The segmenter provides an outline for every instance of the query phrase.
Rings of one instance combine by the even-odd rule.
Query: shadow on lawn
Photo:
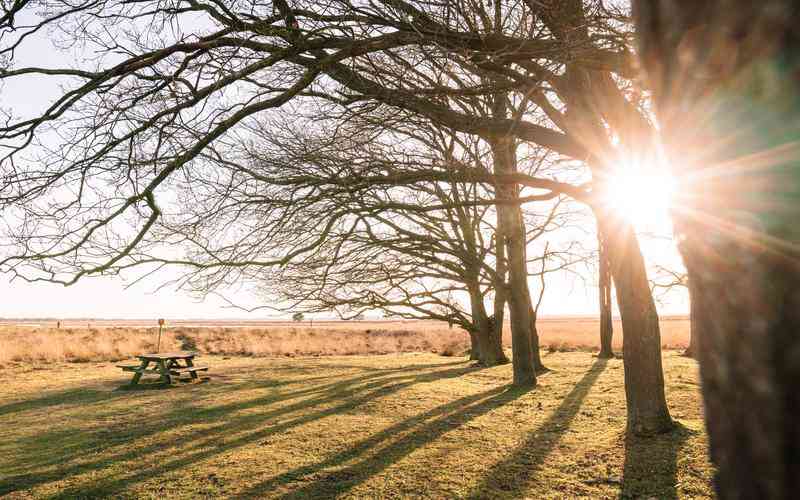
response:
[[[518,398],[527,392],[526,390],[497,388],[442,405],[390,427],[319,463],[297,468],[279,475],[244,492],[239,496],[246,498],[262,496],[283,485],[302,480],[311,482],[280,497],[286,499],[315,498],[334,496],[343,494],[450,431],[464,425],[470,421]],[[492,467],[481,485],[471,495],[478,498],[488,498],[493,496],[491,489],[499,487],[494,483],[499,477],[513,475],[500,489],[520,493],[524,488],[528,472],[538,464],[527,453],[534,448],[540,462],[554,446],[580,408],[581,403],[606,365],[606,360],[598,360],[584,376],[541,428],[546,436],[536,436],[534,447],[528,441],[507,459]],[[358,463],[342,468],[338,467],[364,454]],[[398,439],[393,436],[412,430]]]
[[[607,364],[607,359],[598,359],[553,412],[524,443],[517,447],[509,456],[490,467],[481,482],[470,494],[469,498],[495,498],[499,493],[505,496],[522,497],[530,484],[537,470],[557,444],[580,409],[582,403]]]
[[[489,390],[444,404],[389,427],[322,462],[293,469],[261,483],[241,494],[241,498],[261,497],[278,487],[300,480],[310,480],[310,483],[281,497],[291,499],[328,497],[343,494],[394,464],[410,454],[452,430],[462,426],[470,421],[518,398],[529,391],[524,389],[502,387]],[[355,464],[342,468],[337,467],[362,455],[366,455]],[[412,430],[398,439],[397,434]]]
[[[478,369],[459,362],[380,369],[358,366],[363,372],[335,382],[322,383],[325,377],[291,380],[261,380],[191,387],[202,395],[224,394],[229,397],[237,391],[270,389],[270,394],[206,407],[195,405],[190,393],[157,419],[141,420],[129,417],[117,428],[94,430],[55,428],[35,436],[35,442],[18,444],[24,455],[18,458],[17,475],[6,474],[0,481],[0,495],[88,473],[93,479],[76,478],[69,487],[57,493],[60,498],[115,496],[138,482],[170,473],[313,421],[355,410],[361,405],[418,384],[462,376]],[[288,470],[244,491],[242,497],[261,497],[278,489],[293,488],[283,498],[304,498],[344,494],[450,431],[524,395],[526,391],[502,387],[450,401],[388,427],[319,462]],[[506,457],[490,467],[469,497],[523,496],[539,469],[570,426],[595,382],[606,368],[606,360],[597,360],[536,431]],[[676,498],[677,455],[693,431],[680,426],[670,433],[646,439],[627,438],[621,497]],[[122,415],[135,411],[145,412],[144,403],[164,401],[157,393],[129,395],[118,392],[70,389],[32,400],[0,406],[0,415],[56,407],[76,412],[65,418]],[[87,414],[83,405],[92,405],[101,412]],[[165,456],[159,453],[170,448],[172,454]],[[113,406],[122,400],[127,406]]]
[[[634,436],[625,436],[625,443],[626,454],[624,466],[621,498],[646,498],[673,499],[678,498],[677,485],[677,462],[678,454],[685,443],[695,432],[676,422],[675,428],[670,432],[652,437],[638,438]]]
[[[73,476],[102,469],[130,461],[131,466],[98,478],[90,484],[73,486],[58,493],[63,498],[107,496],[123,490],[130,484],[188,466],[197,462],[320,418],[353,410],[362,404],[420,383],[461,376],[477,369],[460,362],[382,369],[367,369],[367,373],[336,382],[209,407],[185,407],[182,403],[157,418],[148,413],[150,419],[134,426],[124,425],[120,428],[92,432],[80,429],[65,433],[63,429],[34,436],[36,443],[48,443],[46,454],[41,446],[26,446],[33,443],[21,443],[20,450],[30,450],[27,456],[20,456],[17,469],[26,472],[12,476],[7,474],[0,482],[0,495]],[[80,391],[69,390],[6,408],[7,412],[41,409],[68,401],[72,406],[120,399],[120,392],[97,394],[83,400]],[[264,387],[263,382],[232,385],[209,385],[196,387],[206,393],[222,392],[229,395],[233,391]],[[157,461],[148,456],[176,445],[172,439],[180,439],[181,446],[178,453]],[[168,440],[151,438],[166,430],[174,436],[176,431],[188,426],[198,427]],[[158,401],[158,394],[137,393],[130,400]],[[97,459],[84,459],[112,447],[123,450]],[[117,414],[131,411],[132,406],[113,410]],[[70,436],[69,446],[60,446],[66,435]],[[266,388],[275,389],[267,382]]]
[[[109,400],[120,396],[112,394],[107,390],[102,390],[83,388],[72,388],[67,390],[50,392],[43,396],[38,398],[14,402],[0,406],[0,417],[11,414],[57,406],[62,407],[82,406]]]

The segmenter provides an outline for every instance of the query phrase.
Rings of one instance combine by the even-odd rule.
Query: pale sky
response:
[[[239,318],[257,319],[275,317],[274,313],[263,311],[248,314],[242,310],[225,307],[225,302],[218,298],[210,298],[201,303],[184,293],[168,288],[153,292],[159,285],[173,277],[168,272],[156,278],[146,280],[128,289],[118,277],[100,277],[84,279],[72,287],[43,283],[32,284],[18,281],[9,284],[8,277],[0,276],[0,317],[9,318],[36,317],[77,318],[81,317],[140,319],[162,317],[173,319],[184,318],[208,319]],[[541,315],[581,315],[597,313],[597,290],[593,285],[595,277],[588,275],[582,280],[563,273],[550,277],[541,311]],[[40,110],[58,95],[58,88],[51,82],[46,82],[39,78],[21,78],[4,84],[0,89],[0,107],[13,110],[14,114],[30,115]],[[42,67],[63,66],[66,54],[56,51],[43,33],[31,40],[17,53],[17,66],[32,64]],[[662,239],[644,240],[642,244],[648,262],[669,265],[679,262],[673,242]],[[688,309],[685,293],[677,293],[669,302],[658,305],[663,314],[686,314]],[[240,293],[232,293],[228,296],[240,304],[255,305],[253,297]],[[654,229],[661,233],[667,231],[665,223]],[[532,283],[532,289],[535,294],[538,284]]]
[[[230,318],[267,319],[281,317],[272,311],[263,310],[251,313],[228,307],[222,299],[212,296],[201,302],[191,297],[187,293],[168,288],[155,291],[161,283],[175,276],[166,271],[157,278],[142,281],[129,288],[118,277],[102,277],[86,278],[69,287],[47,283],[8,282],[8,278],[0,276],[0,318],[34,318],[38,317],[79,318],[87,317],[98,318],[150,319],[160,317],[171,319],[226,319]],[[589,315],[598,313],[597,294],[593,276],[587,274],[585,281],[564,272],[549,276],[540,314],[544,316],[555,315]],[[642,239],[642,244],[647,260],[667,264],[678,258],[671,241]],[[658,304],[661,314],[688,314],[688,304],[685,292],[669,295],[668,301]],[[257,305],[255,297],[243,292],[229,292],[228,297],[245,306]],[[531,281],[532,293],[537,293],[538,282]]]

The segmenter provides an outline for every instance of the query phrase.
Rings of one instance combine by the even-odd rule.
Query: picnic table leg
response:
[[[168,372],[173,369],[176,368],[182,368],[183,366],[178,359],[169,359],[167,363],[167,370]]]
[[[159,371],[161,374],[161,379],[164,384],[169,385],[171,384],[171,379],[168,367],[165,360],[158,360],[158,367]]]
[[[143,370],[149,365],[149,361],[147,360],[142,360],[138,371],[135,371],[131,381],[131,386],[135,386],[139,384],[138,383],[142,375]]]
[[[193,360],[190,358],[185,359],[185,360],[187,367],[193,367]],[[198,380],[198,375],[196,371],[191,371],[190,374],[191,378],[196,380],[197,378]]]

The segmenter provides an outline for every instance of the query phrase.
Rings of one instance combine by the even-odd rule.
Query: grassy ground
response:
[[[709,497],[710,478],[694,362],[670,350],[664,355],[668,403],[679,424],[672,433],[648,440],[626,440],[622,360],[600,361],[585,352],[550,353],[543,358],[553,371],[542,376],[539,387],[531,391],[509,390],[510,366],[478,370],[462,360],[429,354],[311,358],[204,358],[212,368],[210,383],[175,386],[164,390],[119,391],[126,377],[110,363],[61,364],[44,368],[18,365],[0,370],[0,492],[13,498],[150,497],[374,497],[561,498],[584,497]]]

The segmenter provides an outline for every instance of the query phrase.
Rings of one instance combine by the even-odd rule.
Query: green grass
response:
[[[711,468],[707,461],[695,363],[672,352],[665,353],[666,398],[679,425],[672,433],[646,440],[626,440],[622,361],[599,361],[586,352],[546,354],[544,360],[554,370],[540,377],[540,386],[531,391],[509,390],[510,366],[478,370],[463,360],[427,354],[289,359],[205,357],[202,362],[211,366],[211,382],[159,390],[115,391],[127,378],[111,364],[65,364],[43,368],[27,365],[9,366],[0,373],[0,494],[16,498],[78,498],[112,496],[125,498],[272,497],[288,498],[361,497],[571,498],[576,497],[710,497]]]

